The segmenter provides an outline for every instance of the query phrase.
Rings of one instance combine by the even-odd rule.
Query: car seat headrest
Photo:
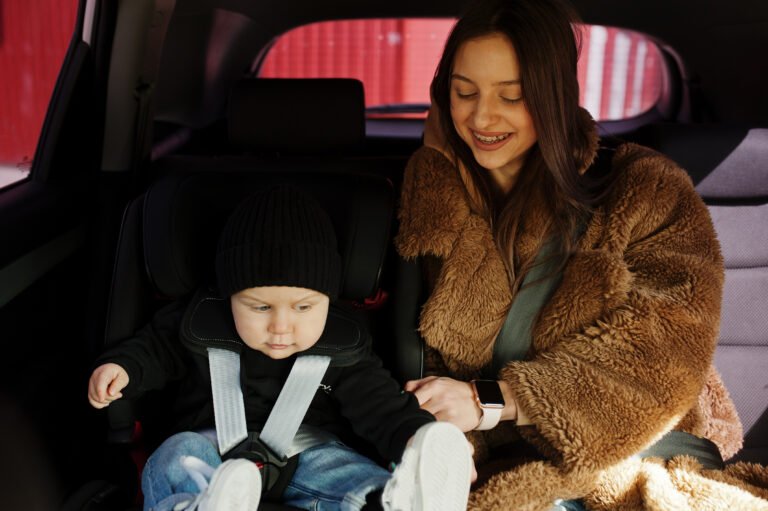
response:
[[[674,160],[690,174],[700,195],[706,199],[748,199],[768,196],[768,129],[748,128],[732,126],[658,124],[643,128],[638,135],[638,141],[656,149]]]
[[[335,229],[342,262],[342,271],[340,297],[349,300],[361,300],[377,292],[380,272],[389,241],[389,233],[394,211],[394,194],[390,182],[379,176],[345,173],[323,173],[283,169],[279,172],[204,172],[169,175],[156,182],[145,195],[143,220],[143,248],[147,274],[158,292],[170,298],[180,297],[213,280],[214,259],[219,235],[229,214],[240,201],[254,192],[279,184],[289,184],[313,196],[329,215]]]
[[[289,79],[249,78],[238,81],[229,98],[228,123],[228,134],[231,145],[239,150],[277,152],[291,154],[311,154],[354,150],[361,145],[365,136],[365,106],[363,85],[359,80],[335,78],[323,79]]]

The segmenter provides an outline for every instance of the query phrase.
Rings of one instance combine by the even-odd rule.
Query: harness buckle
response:
[[[277,456],[259,437],[259,432],[249,432],[248,437],[233,448],[223,456],[223,460],[241,458],[249,460],[256,463],[261,473],[262,483],[262,493],[265,494],[269,492],[281,478],[281,474],[291,458]]]

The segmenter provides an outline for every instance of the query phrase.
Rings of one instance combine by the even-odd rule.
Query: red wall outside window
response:
[[[77,0],[0,0],[0,68],[2,75],[0,82],[0,168],[13,169],[28,167],[33,157],[45,113],[67,48],[73,32],[77,8]]]
[[[365,85],[366,102],[367,106],[400,103],[429,103],[428,87],[433,75],[447,36],[455,21],[450,19],[442,20],[383,19],[324,22],[301,27],[282,36],[270,51],[260,71],[261,77],[348,77],[360,79]]]

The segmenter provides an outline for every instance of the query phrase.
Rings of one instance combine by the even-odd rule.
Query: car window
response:
[[[661,98],[663,79],[662,59],[660,51],[654,42],[641,33],[615,28],[592,25],[584,27],[578,73],[580,85],[580,103],[598,120],[620,120],[635,117],[654,107]]]
[[[377,19],[322,22],[303,26],[289,31],[279,38],[258,65],[258,76],[291,78],[348,77],[360,79],[364,84],[369,117],[424,115],[424,109],[429,103],[429,86],[446,39],[456,20],[450,19]],[[621,29],[585,24],[582,31],[581,56],[579,62],[579,77],[581,88],[581,104],[598,120],[620,120],[635,117],[654,107],[661,97],[663,80],[662,60],[659,49],[651,39],[639,33]]]
[[[28,177],[41,128],[58,73],[72,35],[78,4],[77,0],[44,0],[35,2],[15,1],[0,1],[0,68],[2,72],[0,83],[0,189]]]

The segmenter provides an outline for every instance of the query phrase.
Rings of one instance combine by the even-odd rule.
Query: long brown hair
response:
[[[585,118],[578,105],[579,89],[577,78],[577,62],[579,51],[578,17],[573,9],[561,0],[487,0],[474,3],[455,25],[447,41],[432,84],[432,95],[438,110],[442,130],[455,155],[467,169],[476,193],[468,194],[474,210],[488,219],[493,229],[495,241],[503,256],[514,291],[534,261],[518,261],[513,251],[514,242],[519,233],[528,200],[533,197],[544,198],[552,221],[549,232],[559,241],[559,254],[563,265],[575,246],[578,227],[600,196],[595,185],[578,171],[593,156],[590,147],[591,120]],[[466,41],[497,32],[507,37],[515,49],[520,65],[522,95],[535,127],[538,139],[527,156],[514,188],[505,196],[495,186],[488,172],[477,163],[470,149],[455,130],[450,113],[451,76],[457,51]]]

